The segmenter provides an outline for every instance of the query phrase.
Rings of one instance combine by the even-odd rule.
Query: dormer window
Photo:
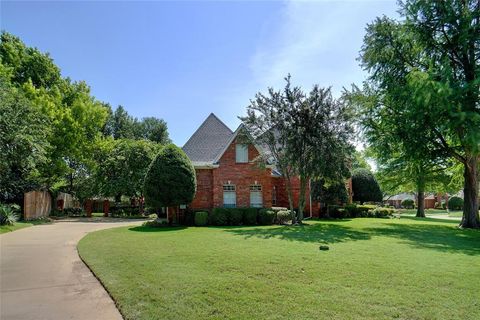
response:
[[[248,145],[246,144],[236,144],[236,162],[239,163],[248,163]]]

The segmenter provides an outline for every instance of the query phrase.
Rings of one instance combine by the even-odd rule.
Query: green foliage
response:
[[[19,218],[19,216],[15,209],[12,206],[0,203],[0,225],[13,225]]]
[[[243,220],[243,210],[239,208],[230,208],[228,211],[228,220],[230,225],[237,226],[242,224]]]
[[[21,91],[9,84],[4,77],[0,76],[0,181],[0,201],[17,201],[22,198],[24,192],[28,191],[40,183],[39,175],[41,174],[42,165],[48,163],[47,155],[50,145],[48,141],[49,130],[49,121],[24,95]]]
[[[208,223],[208,212],[204,211],[197,211],[196,213],[195,211],[195,216],[194,221],[196,226],[206,226]]]
[[[123,195],[130,196],[140,196],[143,191],[145,176],[150,165],[155,157],[161,149],[161,145],[145,140],[133,140],[122,139],[118,140],[105,140],[99,146],[99,150],[96,156],[98,164],[94,179],[99,194],[107,197]]]
[[[334,204],[340,204],[348,202],[348,195],[345,183],[343,182],[327,184],[323,183],[323,180],[317,181],[312,182],[312,197],[316,200],[327,205]]]
[[[451,210],[462,210],[464,205],[464,201],[462,198],[455,196],[453,197],[451,197],[448,201],[448,209]]]
[[[278,224],[285,224],[289,221],[291,220],[291,212],[288,210],[281,210],[276,213],[275,222]]]
[[[230,212],[227,208],[214,208],[211,213],[210,216],[209,220],[211,224],[218,226],[224,226],[228,224],[228,216]]]
[[[258,212],[258,221],[259,225],[270,225],[274,223],[275,217],[276,216],[275,211],[272,211],[274,210],[263,208],[265,209],[260,209]]]
[[[192,201],[196,191],[196,178],[195,171],[191,162],[182,150],[174,145],[170,144],[162,149],[153,161],[148,169],[145,180],[144,189],[145,201],[147,205],[159,208],[164,207],[177,206],[183,204],[188,204]]]
[[[371,201],[378,202],[382,201],[382,193],[378,184],[373,174],[369,171],[365,169],[358,169],[353,172],[352,178],[353,200],[358,201],[362,203],[367,201]]]
[[[392,216],[392,215],[395,211],[394,209],[381,207],[378,207],[374,209],[370,211],[369,210],[369,215],[372,215],[377,218],[387,218]]]
[[[406,199],[402,201],[401,204],[402,207],[408,209],[414,209],[415,205],[415,204],[414,200],[410,199]]]
[[[480,102],[480,53],[476,49],[480,40],[480,33],[478,29],[478,1],[439,1],[408,0],[400,2],[401,20],[395,20],[383,17],[368,25],[361,56],[362,65],[370,74],[360,96],[362,123],[367,140],[377,149],[378,153],[403,158],[403,162],[408,162],[421,168],[417,173],[433,168],[446,169],[445,161],[456,160],[463,165],[464,186],[466,203],[461,226],[472,228],[480,227],[480,220],[477,209],[478,203],[478,164],[480,157],[480,110],[478,106]]]
[[[258,209],[256,208],[243,208],[241,209],[243,212],[243,224],[246,225],[256,225],[257,223],[257,219]]]

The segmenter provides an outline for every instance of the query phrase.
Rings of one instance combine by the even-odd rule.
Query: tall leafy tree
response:
[[[144,117],[141,121],[137,123],[137,130],[136,137],[145,139],[159,143],[165,145],[171,143],[168,132],[168,128],[166,123],[163,119],[159,119],[154,117]]]
[[[295,169],[300,178],[300,192],[299,196],[298,221],[303,221],[303,209],[306,203],[306,192],[310,179],[339,183],[350,175],[348,165],[353,148],[350,142],[353,132],[351,121],[352,114],[348,105],[332,97],[330,88],[325,89],[315,85],[308,95],[299,95],[300,103],[292,104],[293,107],[287,110],[287,120],[290,126],[289,141],[287,145],[287,153],[290,158],[290,163]]]
[[[41,165],[48,162],[47,156],[50,146],[48,139],[50,128],[48,118],[26,99],[20,90],[10,85],[8,81],[4,76],[0,75],[0,202],[20,202],[23,196],[23,192],[39,184],[38,178]]]
[[[373,115],[371,125],[375,126],[374,118],[383,120],[390,116],[395,117],[399,123],[397,137],[404,142],[403,153],[413,161],[429,158],[451,158],[461,163],[463,167],[465,204],[461,226],[467,228],[480,228],[478,208],[480,145],[480,21],[480,2],[471,0],[467,1],[454,0],[438,1],[409,0],[400,3],[401,22],[384,17],[379,18],[367,27],[361,58],[364,67],[371,73],[364,89],[368,96],[374,96],[375,103],[371,103],[369,112]]]
[[[121,140],[105,140],[100,145],[100,151],[97,155],[97,167],[95,171],[94,180],[97,184],[98,194],[105,196],[113,196],[119,201],[122,195],[130,196],[139,196],[143,194],[144,179],[148,168],[155,157],[161,149],[161,145],[149,141],[143,140],[119,139]]]

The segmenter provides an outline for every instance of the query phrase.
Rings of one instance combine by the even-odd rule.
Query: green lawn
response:
[[[480,319],[480,230],[458,230],[456,221],[407,218],[399,219],[362,219],[335,221],[310,221],[308,226],[300,227],[275,226],[261,227],[160,228],[134,227],[117,228],[91,233],[81,240],[78,246],[80,254],[108,289],[126,319],[393,319]],[[327,243],[330,247],[330,251],[319,251],[319,245]]]
[[[13,224],[15,225],[1,225],[0,228],[0,234],[1,234],[21,229],[35,225],[49,223],[48,221],[44,220],[35,220],[31,221],[19,221],[15,223]]]
[[[441,209],[426,209],[425,212],[426,215],[444,215],[450,217],[460,217],[460,219],[463,215],[463,211],[449,211]],[[401,208],[400,213],[404,214],[415,215],[416,213],[416,209],[402,209]]]

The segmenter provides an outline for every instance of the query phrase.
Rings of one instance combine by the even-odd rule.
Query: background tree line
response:
[[[61,71],[48,54],[27,46],[18,38],[3,31],[0,38],[0,202],[11,202],[22,203],[23,192],[38,188],[72,193],[81,199],[92,196],[104,196],[139,195],[146,170],[161,146],[170,143],[166,122],[161,119],[150,117],[139,120],[129,115],[121,105],[113,111],[109,104],[99,101],[92,96],[88,85],[82,81],[75,81],[61,76]]]

